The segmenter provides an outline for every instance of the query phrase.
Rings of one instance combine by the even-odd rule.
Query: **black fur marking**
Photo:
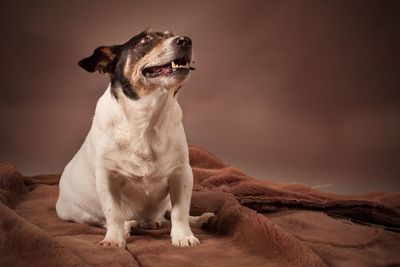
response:
[[[127,43],[124,44],[124,50],[126,49],[131,50],[131,60],[132,60],[131,64],[134,64],[147,54],[156,46],[159,41],[165,38],[158,35],[158,34],[154,32],[148,33],[150,32],[143,32],[139,34],[130,39]],[[141,40],[147,36],[151,36],[152,38],[148,41],[144,43],[141,43]]]
[[[122,48],[117,58],[117,63],[113,74],[111,78],[112,89],[112,93],[114,97],[118,100],[118,94],[116,91],[120,87],[125,95],[129,98],[133,100],[138,100],[139,98],[133,86],[128,78],[124,74],[124,70],[126,63],[128,57],[130,56],[130,64],[134,65],[138,61],[144,56],[151,51],[158,42],[162,39],[166,38],[163,34],[161,37],[158,33],[150,32],[142,32],[132,38],[122,46]],[[142,44],[141,40],[147,36],[153,37],[146,42]]]
[[[129,98],[133,100],[137,100],[140,98],[139,97],[136,93],[136,92],[131,83],[127,78],[122,75],[116,79],[113,79],[112,77],[111,83],[111,87],[112,87],[111,91],[113,96],[118,100],[118,95],[116,91],[119,86],[121,88],[123,93]]]
[[[114,97],[118,102],[118,95],[116,89],[116,87],[115,89],[113,83],[110,89],[110,92],[113,98]]]
[[[129,98],[133,100],[138,100],[139,98],[134,87],[128,77],[125,77],[124,70],[128,56],[130,59],[130,64],[134,65],[144,56],[152,50],[161,40],[172,36],[172,34],[167,35],[160,32],[145,31],[132,38],[123,45],[107,46],[100,47],[95,50],[91,56],[83,59],[78,63],[81,67],[90,72],[98,71],[101,73],[109,73],[111,80],[111,93],[118,102],[118,91],[120,87],[123,93]],[[146,42],[141,40],[146,37]]]

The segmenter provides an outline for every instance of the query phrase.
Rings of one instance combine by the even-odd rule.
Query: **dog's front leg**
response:
[[[172,244],[178,246],[192,246],[200,244],[199,240],[194,236],[190,228],[189,223],[189,213],[193,182],[193,176],[191,167],[187,163],[187,165],[177,169],[175,173],[169,179],[169,189],[172,208],[171,213],[171,222],[172,226],[171,231]]]
[[[108,172],[102,169],[98,169],[96,172],[96,189],[97,193],[106,221],[107,232],[105,237],[99,244],[103,246],[109,246],[116,245],[122,248],[126,248],[125,234],[124,227],[124,220],[122,216],[121,207],[121,196],[118,189],[118,184],[114,184]]]

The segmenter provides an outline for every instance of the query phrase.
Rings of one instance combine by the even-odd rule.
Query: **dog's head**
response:
[[[138,99],[143,96],[149,94],[158,88],[162,88],[170,90],[176,93],[188,77],[191,63],[192,47],[192,43],[191,39],[187,37],[177,36],[168,31],[162,32],[157,32],[150,30],[146,30],[135,36],[122,45],[102,46],[95,49],[92,55],[79,61],[79,65],[88,72],[94,72],[107,73],[110,75],[113,95],[117,98],[122,93],[132,99]]]

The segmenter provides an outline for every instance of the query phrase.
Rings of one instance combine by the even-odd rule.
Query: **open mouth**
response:
[[[183,58],[176,59],[164,65],[160,66],[154,66],[146,68],[144,68],[142,72],[145,77],[150,78],[155,78],[161,76],[167,76],[171,74],[176,72],[194,70],[194,68],[190,67],[190,63],[187,59],[186,57],[181,57]]]

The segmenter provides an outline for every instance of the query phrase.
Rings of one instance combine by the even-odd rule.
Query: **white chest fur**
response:
[[[117,101],[107,92],[99,99],[91,131],[94,148],[98,163],[109,171],[116,172],[128,177],[156,177],[168,175],[180,164],[187,163],[187,153],[186,140],[182,124],[182,112],[173,94],[169,91],[160,89],[149,95],[144,97],[137,101],[122,98]]]
[[[182,122],[182,112],[172,92],[160,89],[138,100],[134,101],[124,98],[114,99],[108,88],[98,101],[92,125],[87,137],[81,148],[64,170],[60,183],[60,194],[57,210],[60,216],[66,219],[82,222],[86,221],[82,214],[96,221],[104,220],[105,205],[115,200],[102,200],[103,195],[108,195],[110,191],[117,192],[111,197],[119,199],[121,216],[124,221],[134,218],[157,217],[163,213],[169,204],[169,179],[177,169],[188,169],[186,173],[187,179],[191,180],[191,171],[189,165],[187,144]]]

